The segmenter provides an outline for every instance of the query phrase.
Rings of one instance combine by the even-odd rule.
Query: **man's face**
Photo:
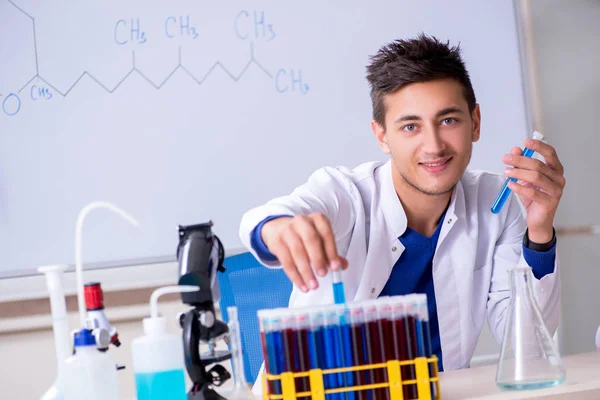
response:
[[[431,195],[440,195],[452,191],[464,172],[470,160],[472,149],[472,143],[479,139],[480,119],[479,105],[470,114],[463,87],[452,78],[421,83],[410,84],[391,94],[385,96],[386,113],[385,118],[385,129],[376,122],[372,122],[373,130],[384,152],[391,155],[395,180],[400,179],[402,184],[406,184],[420,192]]]

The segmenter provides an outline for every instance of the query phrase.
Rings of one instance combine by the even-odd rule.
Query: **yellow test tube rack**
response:
[[[403,390],[404,385],[416,385],[418,394],[417,400],[432,400],[431,383],[437,388],[437,399],[441,399],[439,386],[438,365],[438,360],[435,355],[430,358],[420,357],[411,360],[403,361],[393,360],[383,363],[342,368],[328,369],[313,369],[307,372],[286,372],[279,375],[263,374],[262,384],[264,400],[293,400],[303,398],[315,400],[325,400],[325,395],[329,394],[388,388],[390,395],[390,400],[409,400],[404,397]],[[324,383],[323,376],[328,374],[374,370],[383,368],[387,370],[388,382],[328,389],[324,389]],[[416,379],[408,380],[403,380],[401,373],[401,366],[415,365]],[[309,377],[310,391],[296,393],[295,378],[305,378]],[[281,381],[282,394],[277,395],[268,393],[267,386],[267,381]],[[433,376],[430,376],[428,364],[432,365]]]

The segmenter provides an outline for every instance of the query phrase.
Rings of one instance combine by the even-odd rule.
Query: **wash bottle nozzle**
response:
[[[198,286],[190,285],[180,285],[176,286],[169,286],[156,289],[151,295],[149,304],[150,306],[150,318],[144,318],[143,323],[144,333],[148,335],[159,333],[165,333],[167,330],[167,320],[165,317],[161,317],[158,312],[158,301],[159,297],[165,294],[174,293],[194,292],[200,289]]]

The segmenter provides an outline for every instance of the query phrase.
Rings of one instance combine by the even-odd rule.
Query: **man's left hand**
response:
[[[507,177],[516,178],[518,182],[509,182],[509,188],[519,196],[527,212],[528,235],[530,240],[537,243],[546,243],[551,241],[553,237],[553,227],[556,211],[565,186],[564,169],[553,147],[541,141],[533,139],[526,139],[524,144],[528,148],[544,156],[546,163],[536,159],[522,156],[522,149],[514,147],[511,152],[503,157],[504,163],[517,168],[506,168],[505,173]]]

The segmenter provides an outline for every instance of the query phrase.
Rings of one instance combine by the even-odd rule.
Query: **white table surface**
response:
[[[560,385],[552,388],[518,391],[505,391],[498,388],[495,383],[496,365],[440,373],[441,396],[443,400],[473,399],[496,400],[525,399],[543,399],[547,400],[564,399],[571,399],[584,400],[589,399],[600,400],[600,352],[592,352],[563,357],[563,361],[566,371],[566,381]]]

